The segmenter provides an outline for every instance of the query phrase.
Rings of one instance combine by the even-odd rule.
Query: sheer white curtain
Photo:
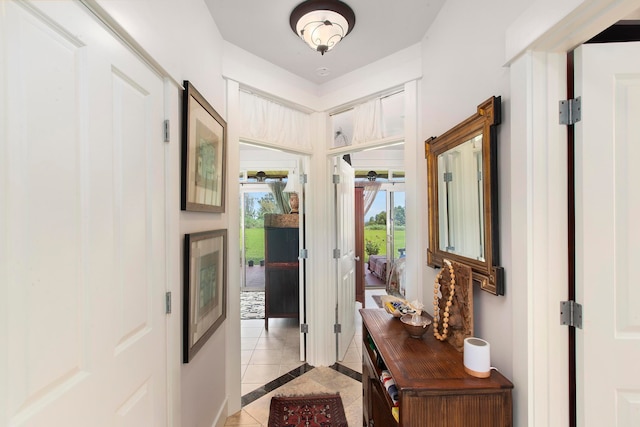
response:
[[[250,93],[240,91],[239,99],[241,114],[241,128],[240,133],[241,137],[246,137],[285,146],[301,148],[311,148],[310,129],[311,121],[309,115]]]
[[[363,186],[364,190],[363,189],[364,205],[364,213],[365,219],[367,213],[371,207],[381,186],[381,183],[377,182],[366,181],[358,184]]]
[[[352,142],[353,146],[359,144],[369,141],[381,139],[383,137],[382,128],[382,116],[381,99],[377,98],[354,107],[354,128]]]
[[[289,203],[289,196],[285,195],[283,191],[285,187],[285,182],[276,181],[268,184],[269,187],[274,197],[279,213],[290,213],[291,209]]]

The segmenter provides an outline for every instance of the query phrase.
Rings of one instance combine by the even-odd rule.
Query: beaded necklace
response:
[[[434,285],[434,314],[433,319],[434,335],[438,340],[443,341],[447,338],[448,332],[449,312],[455,291],[455,276],[452,264],[449,260],[443,260],[448,267],[451,280],[449,296],[441,319],[440,312],[438,293],[440,289],[440,282],[444,268],[442,268],[436,277]],[[442,335],[438,330],[438,320],[442,320]],[[442,293],[443,297],[444,293]]]

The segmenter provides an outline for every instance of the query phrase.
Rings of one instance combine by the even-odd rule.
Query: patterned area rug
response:
[[[271,399],[268,427],[348,427],[342,401],[339,394],[329,394],[325,395],[291,396],[276,396]]]
[[[241,319],[263,319],[265,314],[265,295],[264,291],[250,291],[248,292],[241,292]]]

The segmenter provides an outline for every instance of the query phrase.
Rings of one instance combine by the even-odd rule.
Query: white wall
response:
[[[222,77],[223,40],[204,2],[200,0],[183,0],[179,2],[168,0],[138,0],[133,2],[97,0],[99,5],[179,84],[188,79],[222,117],[226,118],[225,83]],[[170,362],[170,374],[177,383],[173,385],[177,400],[172,411],[175,425],[209,427],[215,422],[225,420],[229,384],[226,375],[227,356],[226,352],[230,322],[226,321],[216,332],[190,363],[182,364],[180,351],[175,348],[168,350]],[[213,214],[180,211],[180,128],[181,88],[176,84],[171,84],[167,101],[171,123],[172,148],[168,166],[171,176],[168,185],[175,209],[172,215],[171,234],[171,255],[176,261],[170,268],[171,280],[178,285],[173,293],[173,310],[170,331],[180,331],[182,311],[182,250],[184,234],[208,230],[228,228],[230,209],[224,214]],[[170,341],[180,349],[182,336],[180,335]],[[233,283],[234,275],[230,271],[229,283]],[[238,371],[237,382],[241,382]],[[233,241],[233,233],[228,240]]]
[[[515,383],[514,400],[514,414],[522,404],[526,408],[526,393],[519,393],[518,386],[527,382],[513,376],[513,358],[512,301],[515,293],[523,291],[519,288],[520,278],[512,276],[510,231],[511,227],[509,196],[510,190],[510,115],[509,70],[504,66],[505,31],[508,26],[528,5],[528,1],[490,0],[486,2],[470,2],[462,0],[448,0],[422,42],[423,78],[421,82],[421,102],[422,140],[441,134],[476,112],[476,106],[493,95],[502,97],[502,123],[499,127],[498,141],[499,149],[499,216],[501,265],[506,269],[506,291],[504,296],[495,296],[474,287],[474,321],[475,335],[489,341],[491,345],[491,363]],[[433,275],[425,275],[423,295],[432,295]],[[424,157],[424,149],[415,154]],[[426,214],[424,229],[428,229]]]

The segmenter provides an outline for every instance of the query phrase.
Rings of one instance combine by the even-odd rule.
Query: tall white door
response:
[[[576,300],[583,305],[583,328],[576,331],[577,359],[577,388],[578,426],[639,426],[640,412],[640,291],[638,265],[640,258],[640,134],[640,43],[582,45],[575,53],[575,72],[576,94],[582,101],[582,119],[576,126]]]
[[[301,326],[299,331],[302,331],[302,325],[307,323],[306,314],[306,258],[299,258],[299,323]],[[306,225],[305,220],[305,182],[301,182],[298,187],[299,207],[299,249],[306,249],[306,243],[305,238],[306,234],[305,229]],[[309,161],[308,157],[302,157],[297,160],[297,170],[298,174],[294,178],[299,180],[301,176],[306,176],[308,168]],[[299,355],[300,361],[306,361],[306,333],[299,333]]]
[[[336,203],[336,237],[339,254],[337,261],[337,297],[336,308],[337,322],[340,326],[341,332],[337,334],[337,357],[339,361],[343,359],[355,333],[355,268],[356,256],[355,249],[354,198],[354,170],[347,162],[340,158],[337,162],[337,172],[340,181],[335,185]]]
[[[0,426],[163,426],[167,424],[167,397],[166,322],[163,299],[166,290],[164,148],[161,131],[163,116],[163,81],[91,16],[79,2],[3,2],[0,8],[0,91],[2,102],[0,136],[0,297]]]

